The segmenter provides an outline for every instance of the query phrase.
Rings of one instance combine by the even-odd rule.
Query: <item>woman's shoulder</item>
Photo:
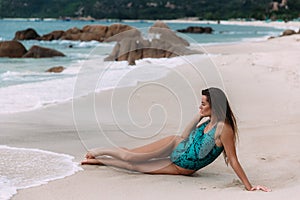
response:
[[[234,134],[233,129],[230,124],[224,121],[221,121],[217,123],[217,130],[221,135],[221,133],[230,134]]]

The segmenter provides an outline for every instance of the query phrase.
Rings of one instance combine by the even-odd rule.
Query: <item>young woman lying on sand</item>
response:
[[[88,152],[85,159],[81,164],[93,164],[113,166],[130,170],[151,174],[189,175],[193,174],[198,170],[210,164],[223,152],[226,164],[230,164],[233,169],[244,185],[247,190],[252,191],[256,190],[271,191],[267,187],[261,186],[252,186],[247,177],[238,160],[236,153],[236,147],[237,129],[236,120],[225,95],[223,91],[217,88],[210,88],[202,91],[202,100],[199,115],[190,123],[181,136],[169,136],[147,145],[132,149],[123,148],[95,149]],[[208,120],[200,124],[200,120],[205,117],[208,117]]]

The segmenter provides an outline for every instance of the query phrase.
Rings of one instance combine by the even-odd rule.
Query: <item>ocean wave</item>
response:
[[[31,83],[47,81],[55,79],[59,79],[64,78],[76,76],[77,72],[78,72],[78,68],[74,67],[68,67],[70,68],[66,68],[63,72],[59,73],[39,72],[26,71],[21,72],[7,71],[1,74],[0,75],[0,81],[1,85],[0,88],[6,87],[9,86],[18,85],[27,83]]]
[[[53,40],[51,41],[40,41],[41,44],[52,45],[60,45],[65,46],[71,48],[91,48],[99,46],[107,47],[111,47],[114,46],[115,43],[102,43],[98,41],[92,40],[94,41],[81,41],[63,40]]]
[[[74,157],[64,154],[60,154],[48,151],[41,150],[37,149],[23,148],[19,148],[11,147],[0,145],[0,170],[1,174],[0,179],[0,199],[5,200],[10,198],[17,193],[17,189],[22,189],[37,186],[48,183],[50,181],[60,179],[71,175],[83,169],[77,165],[79,164],[72,161]]]
[[[1,113],[10,113],[26,111],[36,109],[43,106],[43,104],[48,103],[66,101],[72,97],[73,88],[75,79],[74,77],[69,77],[71,78],[55,79],[45,81],[41,82],[41,81],[36,82],[26,83],[4,87],[0,88],[0,96],[7,97],[0,100]]]
[[[39,77],[43,77],[45,75],[49,75],[49,73],[43,72],[30,72],[32,71],[22,72],[7,71],[3,73],[0,76],[1,79],[4,80],[15,80],[21,78],[21,79],[26,78],[32,78],[29,76],[34,76],[33,78],[35,79]]]
[[[14,195],[17,193],[17,188],[11,184],[11,181],[5,176],[1,175],[0,178],[0,200],[5,200],[9,199]]]
[[[267,39],[271,37],[272,36],[263,36],[261,37],[249,38],[245,38],[240,41],[245,42],[257,42],[269,40]]]
[[[66,70],[58,74],[54,73],[36,72],[15,72],[7,71],[1,75],[0,80],[13,81],[16,85],[9,85],[0,87],[0,95],[7,98],[0,98],[0,113],[11,113],[27,111],[38,109],[50,105],[61,103],[93,93],[113,88],[117,88],[129,86],[135,86],[139,82],[156,80],[165,76],[174,67],[187,63],[191,60],[200,58],[206,55],[192,55],[172,58],[148,58],[137,60],[135,66],[130,66],[126,61],[120,62],[103,62],[103,59],[98,58],[94,59],[81,60],[73,66],[69,66]],[[16,84],[18,81],[23,84]]]

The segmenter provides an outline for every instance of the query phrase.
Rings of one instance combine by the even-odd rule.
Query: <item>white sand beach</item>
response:
[[[273,27],[278,28],[291,29],[296,31],[299,30],[299,21],[286,21],[288,22],[280,21],[221,21],[222,24],[228,24],[239,25],[252,26],[256,26]]]
[[[260,191],[250,192],[246,191],[231,168],[226,166],[221,156],[212,164],[200,170],[192,176],[148,175],[135,173],[104,166],[82,166],[83,170],[71,176],[36,187],[21,190],[11,199],[20,200],[54,199],[59,200],[72,199],[76,200],[111,199],[216,199],[281,199],[286,198],[297,199],[300,187],[299,157],[300,147],[300,109],[298,105],[300,101],[300,34],[282,37],[264,41],[208,46],[204,49],[211,55],[209,59],[199,59],[195,56],[186,57],[186,63],[170,71],[167,76],[152,83],[139,83],[136,87],[132,87],[110,90],[62,104],[28,112],[0,115],[1,142],[9,146],[35,148],[73,155],[78,163],[83,159],[87,148],[112,145],[132,147],[144,144],[167,135],[178,134],[197,111],[201,95],[200,90],[210,86],[218,86],[223,88],[227,94],[238,120],[239,132],[238,155],[241,163],[253,185],[259,184],[269,186],[273,191],[268,194]]]

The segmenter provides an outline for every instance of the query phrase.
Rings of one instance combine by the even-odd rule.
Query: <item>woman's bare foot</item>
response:
[[[81,165],[105,165],[102,163],[98,160],[94,158],[90,159],[86,158],[88,159],[83,160],[81,163]]]
[[[89,152],[88,151],[85,157],[87,159],[95,159],[95,157],[93,153]]]

